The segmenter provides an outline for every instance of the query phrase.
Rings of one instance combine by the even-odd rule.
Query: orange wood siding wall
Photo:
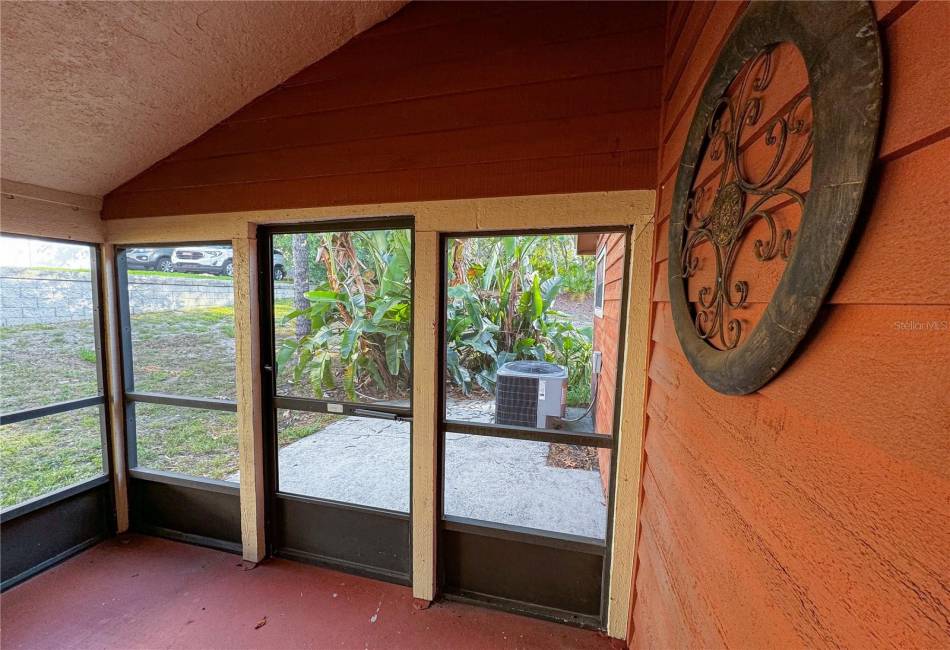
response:
[[[604,300],[602,316],[594,316],[594,333],[593,348],[602,352],[602,363],[594,413],[597,433],[613,433],[614,411],[617,381],[618,353],[618,345],[620,338],[622,290],[624,267],[624,235],[620,233],[612,233],[599,236],[597,251],[606,250],[605,261]],[[610,473],[610,452],[606,449],[599,449],[598,454],[601,476],[605,494],[608,494]]]
[[[665,9],[663,3],[439,3],[415,2],[246,106],[185,147],[106,196],[105,218],[554,193],[655,188]]]
[[[945,180],[950,153],[950,5],[937,2],[876,2],[886,61],[886,99],[880,156],[854,250],[805,347],[777,378],[752,396],[730,397],[711,391],[692,371],[682,353],[672,324],[666,287],[668,223],[675,169],[699,95],[720,46],[743,7],[742,3],[672,3],[668,17],[662,104],[653,325],[641,517],[630,646],[648,648],[699,647],[947,647],[950,643],[950,403],[950,305],[950,184]]]

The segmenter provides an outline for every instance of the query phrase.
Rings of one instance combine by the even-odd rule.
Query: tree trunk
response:
[[[310,290],[309,281],[309,243],[308,234],[292,234],[293,279],[294,293],[293,303],[294,311],[309,309],[310,303],[304,294]],[[295,318],[295,334],[297,342],[310,333],[311,327],[310,317],[303,315]]]
[[[468,279],[467,274],[467,266],[465,262],[465,249],[466,243],[470,240],[462,239],[454,239],[451,244],[451,248],[449,253],[452,269],[452,277],[450,281],[450,286],[457,286],[466,283]]]

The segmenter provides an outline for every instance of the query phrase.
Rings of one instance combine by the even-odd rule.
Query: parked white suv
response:
[[[188,246],[176,248],[171,259],[175,271],[182,272],[208,273],[231,276],[233,275],[233,258],[231,246],[223,245],[208,245],[204,246]],[[274,251],[273,270],[275,280],[282,280],[286,274],[283,256],[279,251]]]
[[[190,246],[176,248],[172,256],[172,262],[177,272],[209,273],[223,275],[233,275],[233,260],[231,247],[223,245],[209,245],[207,246]]]

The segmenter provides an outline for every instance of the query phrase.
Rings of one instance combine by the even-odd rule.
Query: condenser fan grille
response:
[[[547,427],[548,417],[563,417],[563,401],[566,391],[567,372],[565,368],[548,362],[522,360],[503,364],[497,373],[496,396],[496,423],[528,427]]]
[[[496,422],[500,424],[507,424],[534,427],[537,421],[538,391],[538,380],[534,378],[505,376],[499,376],[497,384],[496,405]]]

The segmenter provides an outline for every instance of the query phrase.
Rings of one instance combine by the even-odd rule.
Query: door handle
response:
[[[355,408],[351,411],[353,415],[370,417],[380,419],[403,422],[412,422],[412,415],[403,415],[382,411],[371,409]]]
[[[380,411],[368,409],[356,408],[352,410],[353,415],[371,417],[381,419],[396,420],[396,414]]]

